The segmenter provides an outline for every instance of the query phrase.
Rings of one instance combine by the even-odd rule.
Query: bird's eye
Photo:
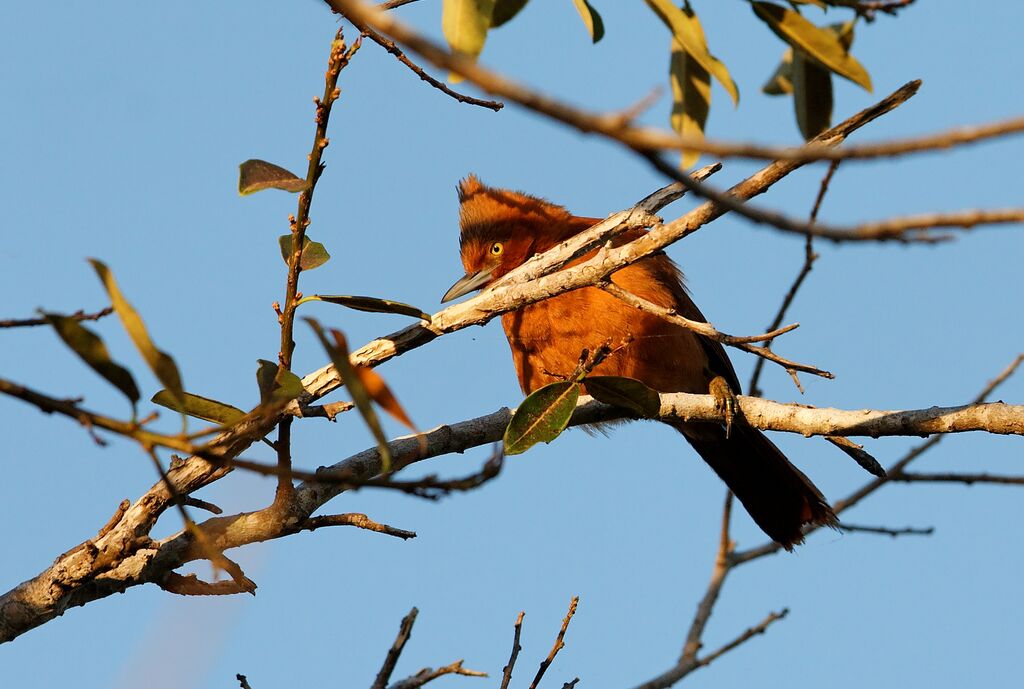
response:
[[[493,256],[500,256],[503,252],[503,244],[500,242],[495,242],[490,248],[490,254]]]

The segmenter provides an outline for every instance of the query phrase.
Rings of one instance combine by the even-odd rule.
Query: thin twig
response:
[[[755,636],[763,634],[771,624],[786,617],[789,611],[785,607],[780,611],[771,613],[763,620],[758,624],[746,630],[736,638],[708,655],[696,661],[694,669],[705,667],[721,656],[737,647]]]
[[[416,0],[388,0],[379,4],[376,6],[382,10],[390,10],[418,1]]]
[[[0,329],[10,328],[44,326],[50,323],[44,318],[32,318],[28,319],[14,319],[0,320]],[[80,322],[83,321],[96,321],[114,312],[112,307],[107,307],[97,312],[91,313],[85,313],[82,309],[68,316],[68,317]]]
[[[967,485],[971,485],[976,483],[987,484],[1024,485],[1024,476],[1004,475],[985,473],[933,473],[911,472],[896,472],[890,476],[890,481],[907,483],[918,482],[945,483],[959,483]]]
[[[928,527],[924,528],[914,527],[895,528],[858,525],[850,524],[846,522],[837,524],[837,528],[841,531],[853,533],[866,533],[883,535],[887,535],[894,538],[905,535],[914,535],[929,536],[934,533],[934,527]]]
[[[181,575],[172,571],[165,574],[158,584],[163,591],[185,596],[211,596],[234,595],[241,593],[251,592],[245,587],[240,585],[234,580],[227,580],[216,582],[207,582],[199,579],[195,574]]]
[[[518,615],[514,625],[514,638],[510,657],[508,662],[503,669],[503,676],[500,689],[508,689],[512,674],[518,655],[521,650],[520,640],[522,625],[525,613],[522,610]]]
[[[444,675],[453,674],[475,677],[488,677],[487,673],[462,667],[463,660],[459,660],[446,666],[440,667],[436,669],[424,668],[414,675],[398,682],[390,686],[389,689],[417,689],[427,683]]]
[[[721,332],[708,322],[689,319],[681,315],[673,309],[663,307],[635,295],[609,280],[606,280],[594,285],[639,310],[655,315],[714,341],[727,345],[734,346],[744,344],[770,341],[799,327],[798,323],[790,324],[784,327],[776,327],[762,334],[746,336],[733,336]]]
[[[825,436],[826,440],[841,450],[856,461],[858,465],[876,477],[883,477],[887,474],[881,464],[870,454],[864,450],[862,445],[856,443],[847,438],[839,436]]]
[[[486,108],[497,112],[505,106],[502,102],[482,99],[477,98],[460,93],[452,89],[442,82],[428,74],[425,70],[414,62],[392,41],[366,25],[353,21],[353,23],[361,33],[382,47],[421,79],[431,86],[459,102]]]
[[[579,596],[574,596],[570,602],[567,614],[563,620],[562,625],[557,636],[554,644],[548,656],[541,662],[538,670],[533,680],[530,685],[529,689],[537,689],[540,682],[546,671],[553,661],[558,652],[565,646],[564,641],[564,637],[570,622],[576,611],[579,600]]]
[[[384,662],[370,689],[385,689],[401,654],[409,638],[419,610],[413,607],[407,615],[402,619],[399,631],[392,646],[387,653]]]
[[[780,326],[796,296],[810,272],[818,256],[813,250],[813,236],[812,232],[807,232],[804,247],[804,261],[797,275],[789,288],[769,326],[768,330],[774,330]],[[822,180],[809,216],[809,226],[813,226],[817,219],[819,211],[832,179],[840,162],[834,160],[829,166]],[[755,363],[748,390],[751,396],[760,396],[761,392],[758,385],[764,362],[764,358],[759,358]]]
[[[240,674],[236,674],[236,679],[240,684],[240,689],[252,689],[249,684],[245,675]]]
[[[916,0],[828,0],[828,5],[847,7],[853,9],[857,15],[862,17],[869,23],[874,21],[876,12],[881,12],[895,17],[898,12],[911,4]]]
[[[363,529],[382,533],[406,540],[417,537],[415,532],[396,528],[385,524],[379,523],[371,519],[367,515],[360,513],[347,513],[341,514],[311,517],[301,523],[297,530],[307,530],[311,531],[321,528],[335,526],[353,526]]]

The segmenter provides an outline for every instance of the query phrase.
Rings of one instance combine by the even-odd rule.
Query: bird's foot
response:
[[[709,393],[714,397],[716,410],[720,413],[724,415],[724,421],[727,439],[730,435],[732,423],[739,411],[739,407],[737,399],[734,393],[725,379],[721,376],[716,376],[709,382]]]

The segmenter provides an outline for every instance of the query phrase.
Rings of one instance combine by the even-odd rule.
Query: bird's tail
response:
[[[764,434],[740,421],[733,424],[729,438],[721,426],[707,423],[680,424],[676,427],[732,491],[759,527],[770,537],[788,550],[803,541],[802,526],[806,524],[834,526],[837,522],[835,515],[820,491],[801,471],[791,464],[785,456]]]

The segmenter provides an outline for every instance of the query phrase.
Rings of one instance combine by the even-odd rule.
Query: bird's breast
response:
[[[692,333],[651,314],[642,312],[597,288],[587,287],[557,296],[504,315],[502,321],[522,389],[528,393],[546,384],[570,377],[576,370],[584,349],[592,353],[602,346],[608,346],[613,351],[592,373],[599,375],[612,375],[636,378],[661,391],[706,391],[706,357],[700,344]],[[654,282],[654,276],[641,265],[621,270],[613,276],[614,281],[635,294],[669,308],[679,308],[677,292],[687,299],[680,286],[676,291]]]

